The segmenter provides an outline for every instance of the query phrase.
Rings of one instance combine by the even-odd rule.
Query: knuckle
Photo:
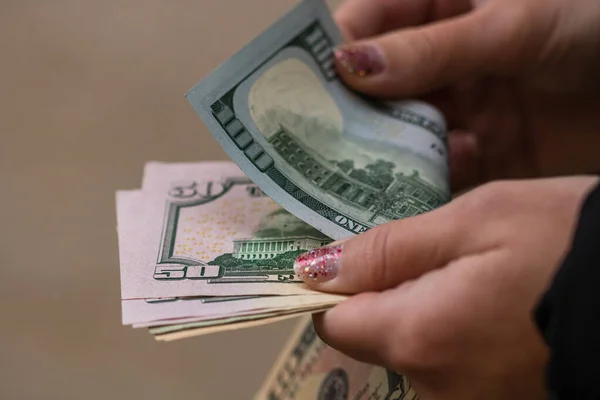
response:
[[[536,44],[536,37],[535,30],[538,25],[540,10],[533,10],[531,2],[515,2],[513,7],[507,7],[501,2],[494,2],[488,7],[482,7],[480,13],[481,18],[477,19],[481,30],[494,33],[490,43],[495,50],[489,53],[488,64],[493,71],[508,73],[522,67],[524,63],[529,62],[531,57],[534,53],[531,48],[532,44]]]
[[[413,40],[409,41],[409,45],[413,51],[414,59],[421,68],[426,68],[426,71],[430,71],[430,73],[434,73],[442,69],[446,61],[444,57],[445,53],[440,50],[440,39],[435,30],[421,30],[413,36]]]
[[[366,277],[369,287],[374,289],[388,286],[387,283],[391,281],[391,270],[389,253],[393,245],[391,242],[391,230],[389,224],[373,229],[368,245],[365,252],[364,264],[369,272]]]
[[[440,49],[440,39],[438,34],[427,29],[411,28],[382,37],[381,42],[382,47],[386,49],[390,66],[390,70],[395,72],[389,77],[395,84],[410,92],[425,84],[443,69],[445,55]]]
[[[511,184],[507,181],[494,181],[496,182],[487,183],[472,191],[470,195],[464,197],[461,209],[468,215],[478,215],[489,215],[492,213],[497,213],[507,208],[512,200],[512,189]]]

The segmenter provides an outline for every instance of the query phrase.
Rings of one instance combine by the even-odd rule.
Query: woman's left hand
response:
[[[546,348],[534,325],[532,311],[568,249],[582,202],[597,181],[593,176],[522,181],[509,181],[486,184],[429,213],[383,225],[336,245],[301,256],[296,263],[296,271],[315,289],[328,292],[357,294],[330,310],[315,317],[316,330],[326,343],[358,360],[381,365],[407,375],[423,400],[508,399],[545,399],[544,372],[548,356]]]

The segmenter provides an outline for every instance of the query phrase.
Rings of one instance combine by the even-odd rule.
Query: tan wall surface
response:
[[[138,188],[145,160],[178,161],[228,159],[182,96],[190,87],[297,3],[293,0],[0,0],[0,269],[0,399],[248,399],[259,386],[295,321],[170,343],[157,343],[144,331],[121,326],[119,274],[114,195],[116,189]]]

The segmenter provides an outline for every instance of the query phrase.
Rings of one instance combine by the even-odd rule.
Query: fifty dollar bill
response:
[[[437,110],[425,103],[410,101],[391,103],[376,102],[358,96],[345,87],[335,73],[333,47],[342,42],[340,33],[332,19],[328,8],[322,0],[305,0],[189,91],[186,96],[195,110],[230,157],[267,195],[289,211],[326,235],[336,240],[359,233],[390,220],[413,216],[433,209],[450,200],[444,118]]]
[[[231,162],[209,163],[172,164],[148,163],[142,191],[117,192],[117,209],[122,292],[122,300],[137,300],[176,297],[201,296],[290,295],[294,294],[319,295],[315,302],[340,301],[341,296],[324,295],[309,289],[293,272],[293,261],[302,252],[330,243],[331,239],[285,210],[268,197]],[[126,323],[141,323],[140,316],[125,314]],[[289,307],[294,300],[286,299],[281,302],[281,307]],[[238,302],[231,302],[232,311],[241,312]],[[252,301],[258,303],[274,305],[274,300]],[[205,302],[207,308],[223,308],[213,303]],[[179,309],[172,317],[182,318],[184,314]],[[163,304],[155,308],[169,307]]]

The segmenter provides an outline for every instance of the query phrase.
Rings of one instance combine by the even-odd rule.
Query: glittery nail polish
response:
[[[328,246],[312,250],[297,257],[294,264],[294,268],[296,275],[308,283],[318,283],[328,281],[332,279],[336,276],[341,263],[342,250],[343,244]]]
[[[383,54],[380,49],[370,44],[361,44],[359,45],[342,45],[335,50],[335,57],[340,66],[351,74],[363,77],[380,73],[385,69],[385,64]]]

